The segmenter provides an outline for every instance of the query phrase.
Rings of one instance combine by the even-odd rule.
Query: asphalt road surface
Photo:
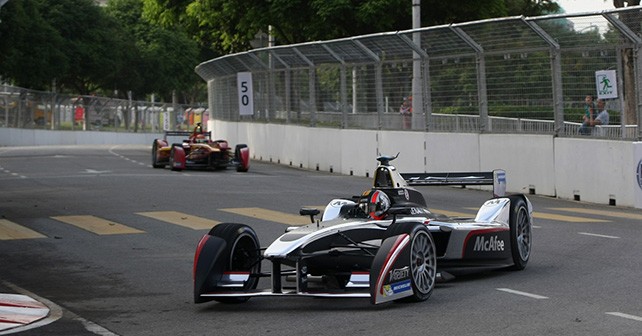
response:
[[[394,303],[372,306],[367,299],[321,299],[290,297],[254,298],[243,304],[193,303],[192,284],[192,262],[196,244],[212,225],[221,222],[242,222],[254,227],[264,247],[283,232],[286,227],[306,223],[309,219],[297,216],[300,206],[323,206],[332,198],[354,196],[371,187],[370,179],[313,171],[253,161],[248,174],[233,170],[174,172],[150,167],[150,147],[141,146],[68,147],[0,148],[0,293],[25,293],[47,303],[53,309],[46,323],[13,331],[20,335],[453,335],[642,335],[642,210],[597,205],[530,195],[535,211],[533,253],[525,271],[496,271],[460,278],[438,285],[430,299],[421,303]],[[489,196],[490,192],[450,187],[426,187],[422,189],[432,210],[451,215],[472,215]]]

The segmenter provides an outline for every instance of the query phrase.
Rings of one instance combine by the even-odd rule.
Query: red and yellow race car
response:
[[[200,123],[195,127],[193,132],[181,131],[166,131],[163,139],[155,139],[152,145],[152,166],[155,168],[163,168],[169,165],[172,170],[179,171],[192,168],[197,169],[225,169],[231,166],[235,167],[238,172],[247,172],[249,168],[249,147],[245,144],[237,144],[233,151],[226,140],[212,140],[211,135],[211,131],[205,132],[203,131]],[[183,139],[181,143],[170,143],[170,138],[183,137],[188,137],[187,139]]]

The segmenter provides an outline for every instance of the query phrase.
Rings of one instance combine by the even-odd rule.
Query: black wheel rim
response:
[[[249,234],[246,233],[239,236],[234,243],[231,250],[230,263],[229,267],[231,271],[237,271],[250,272],[250,274],[258,273],[260,265],[259,258],[259,251],[255,241]],[[257,280],[256,278],[250,278],[246,284],[247,289],[253,287]]]

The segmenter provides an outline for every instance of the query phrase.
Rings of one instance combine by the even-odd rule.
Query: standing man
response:
[[[606,111],[605,102],[603,99],[598,99],[597,102],[597,109],[598,113],[594,120],[592,121],[591,126],[600,125],[608,125],[609,123],[609,115],[607,109]]]

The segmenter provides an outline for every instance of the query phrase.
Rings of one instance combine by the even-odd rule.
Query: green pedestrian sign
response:
[[[618,97],[616,75],[616,70],[599,70],[601,71],[596,71],[595,75],[597,95],[597,98],[602,99],[610,99]]]

